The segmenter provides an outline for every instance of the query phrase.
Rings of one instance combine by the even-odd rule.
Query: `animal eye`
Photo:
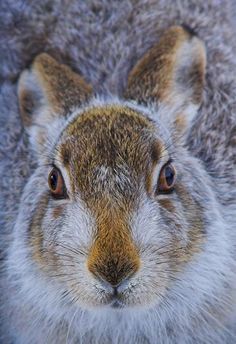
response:
[[[60,171],[55,167],[53,167],[48,177],[48,183],[51,193],[55,198],[60,199],[67,198],[68,196],[66,190],[64,181]]]
[[[173,190],[176,179],[176,171],[173,165],[170,162],[163,166],[163,167],[160,172],[157,189],[157,193],[168,193],[172,191]]]

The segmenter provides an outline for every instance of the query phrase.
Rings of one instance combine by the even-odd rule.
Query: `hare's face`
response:
[[[35,194],[42,193],[38,201],[40,206],[35,208],[30,228],[31,252],[36,263],[52,278],[58,280],[68,297],[86,307],[97,306],[121,307],[130,306],[145,306],[159,302],[175,280],[177,274],[199,249],[204,239],[203,212],[199,204],[198,195],[201,191],[197,169],[194,163],[187,156],[184,150],[176,144],[171,136],[160,134],[168,131],[133,109],[126,106],[116,105],[109,105],[86,110],[73,118],[62,132],[58,141],[52,150],[46,167],[38,167],[44,176],[38,186],[33,183]]]
[[[28,114],[33,115],[34,122],[31,128],[31,138],[39,154],[39,165],[29,183],[27,190],[36,195],[31,205],[31,217],[28,224],[30,253],[34,262],[50,279],[60,285],[62,295],[69,301],[87,308],[100,306],[118,308],[140,306],[146,307],[161,302],[181,271],[199,250],[204,240],[204,211],[200,204],[205,191],[201,176],[201,170],[194,158],[190,158],[180,139],[190,117],[200,106],[205,64],[203,46],[198,38],[192,36],[182,28],[176,27],[169,30],[163,37],[158,46],[151,49],[131,72],[125,97],[129,99],[136,99],[146,104],[146,108],[128,101],[115,103],[92,101],[86,108],[80,105],[91,97],[92,89],[83,79],[64,66],[58,64],[44,53],[37,58],[30,72],[24,72],[20,80],[19,93],[21,110],[27,125],[29,125]],[[148,106],[149,101],[157,103],[154,109]]]

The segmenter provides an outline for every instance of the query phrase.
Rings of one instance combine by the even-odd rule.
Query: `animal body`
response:
[[[3,245],[3,260],[1,277],[2,301],[2,320],[1,337],[3,343],[221,343],[235,343],[236,300],[235,163],[235,116],[233,110],[228,115],[228,123],[223,122],[226,115],[216,117],[215,127],[224,126],[215,137],[214,126],[208,130],[209,105],[207,120],[201,123],[205,100],[217,102],[207,94],[207,50],[204,42],[188,26],[174,25],[163,31],[158,40],[135,61],[129,71],[123,89],[116,92],[98,92],[85,76],[46,53],[39,54],[28,68],[21,73],[18,83],[18,101],[22,122],[28,138],[34,166],[23,189],[12,233],[1,236],[9,243]],[[204,130],[209,144],[202,147],[200,132]],[[216,157],[207,160],[209,147]],[[223,132],[227,127],[228,131],[227,143]],[[203,129],[196,130],[201,124]]]

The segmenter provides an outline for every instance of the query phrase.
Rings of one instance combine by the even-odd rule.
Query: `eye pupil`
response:
[[[60,170],[55,167],[54,166],[48,176],[48,185],[51,192],[51,195],[56,199],[63,199],[68,198],[67,192],[66,189],[64,182],[64,180],[60,171]]]
[[[166,182],[169,187],[173,184],[174,178],[174,172],[173,170],[170,166],[166,166],[165,170],[165,174]]]
[[[174,190],[174,186],[176,179],[176,171],[173,165],[169,162],[163,167],[160,173],[157,188],[157,193],[169,193]]]
[[[54,170],[50,176],[50,185],[52,190],[56,190],[58,181],[58,173],[55,171]]]

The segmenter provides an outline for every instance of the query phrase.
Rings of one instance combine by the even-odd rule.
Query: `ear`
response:
[[[141,103],[155,102],[172,110],[171,113],[176,117],[171,119],[176,125],[177,129],[183,130],[190,121],[197,111],[201,104],[205,77],[206,56],[204,44],[189,28],[182,26],[174,26],[165,32],[158,43],[149,50],[134,67],[131,71],[128,77],[128,85],[124,96],[129,99],[133,99]]]
[[[92,91],[92,87],[85,82],[83,78],[74,72],[68,67],[62,64],[60,64],[47,54],[43,53],[36,57],[30,69],[23,72],[20,77],[18,84],[18,94],[20,110],[24,125],[27,127],[35,126],[34,131],[35,138],[39,143],[43,143],[46,139],[48,129],[57,120],[67,116],[75,107],[80,105],[85,102],[91,97]]]

